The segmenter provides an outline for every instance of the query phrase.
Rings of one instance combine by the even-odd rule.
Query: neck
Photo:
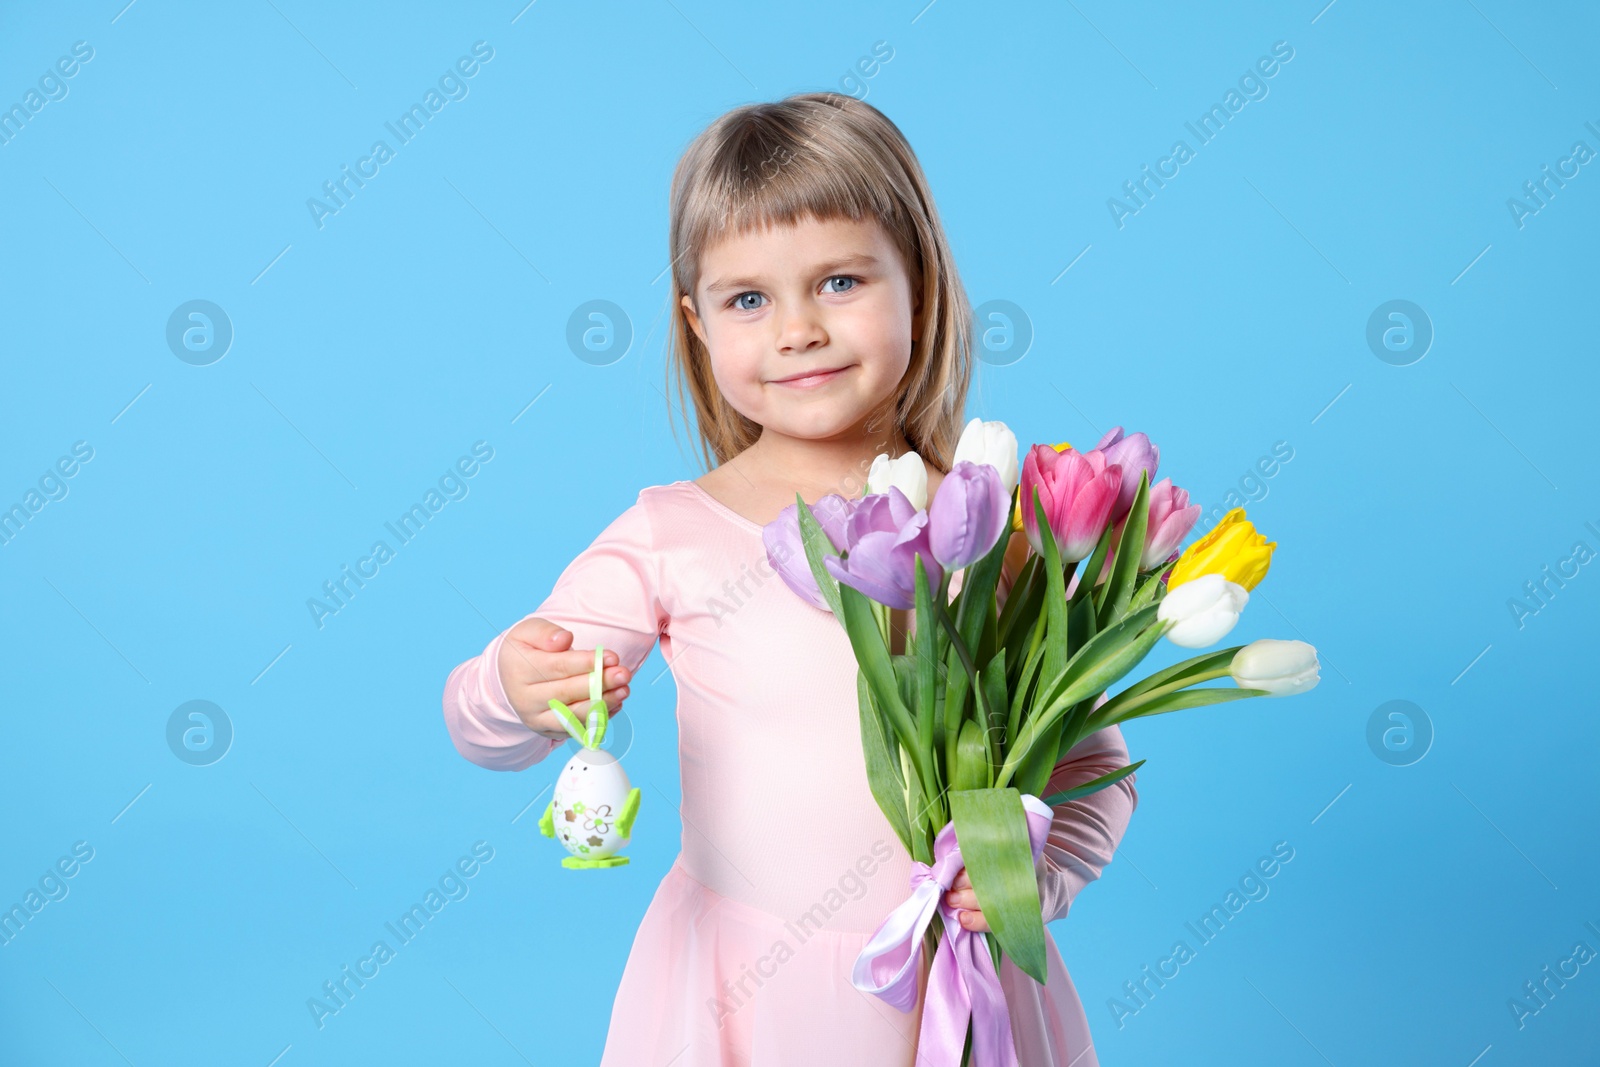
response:
[[[868,432],[863,424],[844,434],[821,440],[792,437],[764,427],[760,438],[737,459],[747,472],[757,472],[765,479],[797,489],[808,501],[833,492],[852,498],[864,492],[869,468],[876,455],[887,453],[893,459],[911,450],[903,433],[893,426]]]

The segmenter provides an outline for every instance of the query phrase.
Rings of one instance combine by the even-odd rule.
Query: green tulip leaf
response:
[[[1045,651],[1042,643],[1032,649],[1013,689],[1011,703],[1008,716],[1005,741],[1008,750],[1015,741],[1022,721],[1021,713],[1027,702],[1033,694]]]
[[[1069,624],[1070,607],[1066,595],[1062,561],[1042,505],[1035,494],[1034,507],[1044,550],[1044,567],[1047,584],[1045,603],[1046,613],[1042,670],[1044,677],[1054,677],[1063,671],[1071,658],[1072,629]],[[1018,764],[1015,781],[1016,788],[1022,793],[1035,795],[1044,788],[1052,772],[1062,727],[1059,720],[1054,724],[1043,727],[1030,751]]]
[[[1096,584],[1103,569],[1105,560],[1110,550],[1110,542],[1115,527],[1109,522],[1083,570],[1078,585],[1073,595],[1074,603],[1087,599],[1092,600],[1095,589],[1100,588]]]
[[[1155,619],[1156,604],[1127,616],[1092,638],[1076,652],[1064,671],[1043,685],[1033,711],[1023,725],[996,780],[999,785],[1009,784],[1017,766],[1036,745],[1046,730],[1060,721],[1072,707],[1085,698],[1100,693],[1138,664],[1164,633],[1164,625]],[[1063,731],[1058,743],[1050,748],[1053,753],[1064,746],[1070,749],[1083,735],[1072,736]]]
[[[1110,706],[1109,702],[1090,718],[1088,725],[1095,729],[1131,720],[1172,711],[1213,705],[1237,700],[1271,695],[1265,690],[1227,687],[1206,687],[1180,690],[1142,702],[1135,701],[1125,706],[1112,717],[1100,715]]]
[[[1047,804],[1054,807],[1099,791],[1112,785],[1133,773],[1147,761],[1142,760],[1091,780],[1073,788],[1040,798]]]
[[[840,584],[837,589],[840,600],[840,617],[858,664],[872,690],[875,704],[884,714],[892,730],[892,735],[908,747],[914,747],[916,740],[915,724],[901,694],[889,651],[874,615],[872,605],[866,596],[848,585]]]
[[[1174,564],[1158,565],[1157,569],[1148,573],[1130,601],[1127,610],[1134,611],[1158,600],[1166,594],[1166,586],[1160,577],[1162,571],[1175,564],[1174,560]]]
[[[962,722],[957,747],[957,758],[951,773],[950,783],[952,792],[986,788],[989,783],[989,753],[983,730],[975,720],[967,719]]]
[[[912,850],[905,793],[906,784],[902,776],[898,759],[891,754],[895,751],[887,725],[875,704],[864,673],[858,670],[857,683],[860,729],[869,787],[877,803],[909,854]]]
[[[984,693],[987,714],[984,735],[988,747],[989,761],[983,785],[988,787],[992,782],[993,774],[1003,760],[1008,701],[1006,691],[1006,650],[1002,648],[997,651],[982,675],[982,689]]]
[[[981,909],[999,946],[1022,970],[1043,985],[1047,979],[1047,968],[1044,927],[1035,866],[1028,831],[1026,812],[1018,791],[1007,787],[951,791],[950,806],[960,850]]]
[[[1096,599],[1099,627],[1103,627],[1126,613],[1133,594],[1140,559],[1144,551],[1148,518],[1149,477],[1147,471],[1141,471],[1139,486],[1124,525],[1113,562],[1111,573]]]
[[[1010,660],[1014,664],[1022,663],[1026,655],[1025,643],[1030,635],[1032,621],[1037,618],[1042,610],[1046,587],[1043,577],[1042,557],[1030,553],[1011,589],[999,616],[997,640],[1011,651]]]
[[[943,734],[945,759],[947,768],[954,763],[961,724],[966,718],[967,698],[972,689],[970,679],[959,659],[959,652],[953,644],[947,649],[944,675],[946,682],[943,706],[944,725]]]
[[[921,750],[931,753],[934,734],[934,715],[936,708],[935,686],[938,669],[939,634],[934,617],[933,595],[922,556],[919,552],[914,558],[914,583],[915,632],[910,639],[915,643],[915,702],[911,704],[916,713],[917,741]]]
[[[796,494],[797,514],[803,549],[806,555],[808,564],[824,599],[836,617],[843,619],[839,589],[840,583],[828,572],[822,560],[827,556],[839,556],[837,552],[809,506],[797,490]]]
[[[1178,690],[1194,683],[1217,677],[1219,671],[1226,672],[1236,654],[1243,646],[1234,646],[1229,648],[1202,654],[1163,669],[1131,685],[1113,697],[1095,713],[1098,718],[1115,721],[1122,708],[1156,689]]]

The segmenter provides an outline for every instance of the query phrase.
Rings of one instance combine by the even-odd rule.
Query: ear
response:
[[[691,328],[703,345],[707,343],[703,325],[696,313],[693,301],[687,293],[681,297],[681,304],[686,319]]]

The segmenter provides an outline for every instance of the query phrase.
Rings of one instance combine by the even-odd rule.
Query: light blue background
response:
[[[1471,0],[1406,4],[899,4],[559,3],[340,5],[109,0],[0,10],[0,104],[10,106],[80,39],[95,55],[1,150],[0,506],[10,507],[78,440],[93,457],[0,553],[5,682],[0,903],[10,905],[79,840],[95,855],[0,954],[0,1062],[22,1064],[594,1063],[638,920],[678,847],[675,696],[658,651],[642,669],[624,719],[638,723],[626,767],[646,793],[628,868],[569,873],[534,825],[557,763],[492,774],[458,757],[439,717],[444,676],[542,599],[562,567],[645,487],[700,473],[662,397],[668,180],[685,143],[725,108],[808,89],[854,89],[900,124],[925,165],[972,301],[1012,300],[1035,332],[1029,352],[994,353],[975,379],[968,412],[1009,422],[1024,440],[1090,444],[1113,424],[1153,435],[1168,473],[1210,509],[1281,440],[1294,456],[1254,486],[1248,513],[1280,547],[1235,638],[1303,637],[1322,651],[1322,685],[1294,701],[1253,701],[1128,726],[1141,800],[1117,858],[1054,929],[1105,1063],[1572,1064],[1593,1062],[1600,1026],[1600,964],[1590,963],[1519,1029],[1507,1002],[1600,928],[1592,663],[1600,573],[1591,562],[1519,627],[1507,602],[1583,542],[1600,551],[1593,403],[1600,164],[1589,164],[1519,229],[1506,202],[1580,140],[1600,151],[1594,8]],[[305,1005],[478,840],[495,849],[470,886],[321,1030]],[[480,39],[495,56],[320,230],[305,203]],[[321,629],[305,605],[480,440],[494,459]],[[1106,205],[1279,40],[1295,57],[1120,230]],[[1280,840],[1295,858],[1120,1029],[1107,1002],[1170,946]],[[168,315],[193,298],[224,307],[236,333],[226,357],[204,368],[179,361],[164,341]],[[1425,359],[1395,367],[1367,348],[1367,317],[1392,298],[1417,302],[1437,331]],[[221,705],[236,734],[220,763],[189,767],[166,746],[168,716],[193,698]],[[1421,761],[1396,768],[1368,748],[1368,719],[1395,698],[1418,704],[1437,735]],[[565,342],[568,316],[594,298],[626,309],[632,346],[607,366],[579,360]],[[894,52],[870,80],[840,81],[881,40]]]

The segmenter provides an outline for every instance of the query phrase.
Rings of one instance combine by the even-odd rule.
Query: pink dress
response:
[[[767,563],[759,525],[732,511],[691,480],[646,488],[561,574],[548,598],[533,613],[573,632],[573,649],[613,648],[624,666],[636,671],[658,640],[676,681],[681,781],[682,848],[653,896],[634,940],[615,999],[601,1067],[892,1067],[913,1065],[928,963],[925,953],[916,1009],[907,1014],[853,987],[849,978],[856,956],[882,919],[909,894],[911,861],[868,790],[859,731],[855,661],[841,624],[789,591]],[[519,771],[543,760],[563,743],[539,736],[522,724],[507,701],[496,665],[503,634],[449,675],[442,702],[449,733],[462,756],[489,769]],[[1062,919],[1079,891],[1110,862],[1138,799],[1132,775],[1117,785],[1057,808],[1039,868],[1044,919]],[[1021,1067],[1096,1067],[1085,1013],[1047,928],[1048,981],[1042,987],[1004,958],[1001,973]],[[1059,792],[1127,764],[1121,732],[1113,725],[1086,738],[1057,765],[1046,792]],[[663,800],[646,787],[641,808]],[[647,698],[641,685],[632,684],[634,702]]]

